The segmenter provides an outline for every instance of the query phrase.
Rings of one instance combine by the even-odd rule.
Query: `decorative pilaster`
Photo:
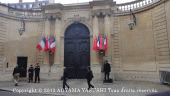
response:
[[[60,39],[61,25],[61,20],[58,18],[56,18],[55,23],[55,31],[54,35],[55,33],[56,42],[56,46],[55,49],[56,47],[54,54],[54,58],[55,56],[54,60],[54,64],[60,64]],[[57,45],[58,45],[58,46],[57,47]]]
[[[110,36],[111,38],[110,33],[110,17],[111,13],[109,11],[107,12],[103,12],[104,17],[105,15],[104,20],[104,31],[105,33],[103,34],[108,35],[107,49],[106,53],[105,51],[105,56],[112,56],[111,52],[112,53],[111,46],[110,42],[111,44],[111,40]]]
[[[101,67],[99,61],[99,51],[94,51],[92,47],[91,51],[92,50],[91,54],[92,52],[91,57],[91,68],[94,74],[94,78],[95,76],[94,80],[100,80],[101,78]],[[99,28],[98,21],[98,17],[100,14],[98,11],[94,10],[93,12],[92,10],[91,16],[92,14],[93,22],[93,38],[92,42],[94,42],[91,44],[94,44],[95,35],[96,36],[100,35],[99,34]]]
[[[63,71],[62,73],[62,66],[60,62],[61,56],[60,57],[61,52],[60,54],[61,51],[60,46],[61,48],[60,44],[60,40],[61,26],[61,16],[60,15],[56,15],[52,17],[55,18],[55,33],[54,31],[55,36],[54,36],[56,40],[55,39],[55,43],[56,41],[55,46],[54,59],[54,63],[52,67],[51,65],[51,74],[49,74],[54,76],[50,76],[52,80],[52,78],[59,80],[62,75]]]
[[[48,19],[46,19],[45,24],[45,37],[46,39],[48,35],[49,38],[50,34],[50,20]],[[44,52],[44,59],[43,64],[49,64],[49,52]]]
[[[105,10],[105,12],[104,10],[102,14],[104,15],[104,31],[105,33],[103,34],[108,35],[107,47],[107,51],[105,52],[105,56],[113,56],[112,53],[112,46],[111,42],[112,42],[111,38],[111,34],[110,25],[111,25],[110,21],[111,19],[110,18],[111,14],[111,10]],[[108,61],[111,66],[110,78],[114,79],[114,70],[113,66],[112,61],[108,60]]]
[[[41,66],[40,74],[41,80],[48,80],[50,70],[49,59],[49,52],[47,51],[47,52],[43,52],[44,54],[43,58],[44,56],[43,63]],[[47,18],[45,21],[45,39],[48,35],[49,38],[50,34],[50,20]],[[42,50],[44,51],[44,49]]]
[[[92,14],[93,18],[93,40],[94,40],[96,35],[97,37],[99,34],[98,20],[98,18],[97,14]],[[92,64],[99,64],[99,52],[97,51],[98,52],[93,51],[92,57],[95,59],[92,59]],[[94,41],[93,41],[93,42],[94,42]]]

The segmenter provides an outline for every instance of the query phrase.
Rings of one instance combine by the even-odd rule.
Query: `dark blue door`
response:
[[[84,78],[86,74],[87,70],[87,66],[90,66],[90,36],[89,38],[90,33],[88,28],[83,24],[79,23],[75,23],[71,25],[66,29],[65,35],[64,56],[64,66],[67,67],[68,73],[68,78]]]
[[[17,62],[18,66],[21,70],[20,73],[20,77],[26,77],[27,71],[27,57],[17,57]]]

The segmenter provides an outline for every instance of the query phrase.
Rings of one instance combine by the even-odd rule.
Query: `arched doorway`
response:
[[[90,66],[90,36],[90,32],[88,28],[84,24],[80,23],[75,23],[71,25],[66,29],[64,41],[64,66],[67,67],[68,73],[68,78],[78,78],[76,79],[84,78],[86,74],[87,70],[87,66]]]

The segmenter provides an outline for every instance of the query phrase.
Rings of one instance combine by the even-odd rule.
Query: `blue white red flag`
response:
[[[93,48],[93,50],[97,51],[97,47],[96,49],[97,45],[97,37],[95,36]]]
[[[42,41],[35,47],[40,51],[45,48],[46,38],[44,37]]]
[[[51,52],[52,54],[55,50],[55,37],[50,47],[51,48]]]
[[[50,38],[49,36],[48,45],[48,49],[50,49]]]
[[[99,48],[100,42],[99,35],[98,38],[96,50],[100,49]]]
[[[106,38],[106,35],[104,41],[104,46],[103,50],[106,51],[107,50],[107,46],[108,34]]]
[[[46,41],[45,46],[45,50],[43,51],[48,51],[49,50],[48,45],[48,35]]]
[[[53,37],[51,37],[51,38],[50,44],[49,49],[53,41]]]
[[[100,43],[99,47],[102,51],[103,42],[102,41],[102,34],[100,37]]]

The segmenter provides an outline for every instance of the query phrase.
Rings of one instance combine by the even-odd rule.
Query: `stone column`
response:
[[[44,48],[43,50],[43,54],[44,52],[43,57],[43,64],[41,65],[40,76],[41,80],[48,80],[50,67],[49,62],[49,51],[44,51]],[[48,35],[48,39],[49,38],[50,34],[50,20],[47,18],[45,21],[45,35],[44,35],[46,39]]]
[[[109,14],[106,14],[104,18],[104,31],[105,33],[103,34],[108,35],[107,49],[106,53],[105,51],[105,56],[111,56],[112,51],[111,53],[112,50],[111,49],[111,43],[110,45],[111,41],[111,40],[110,36],[111,38],[110,33],[110,18]]]
[[[96,14],[93,18],[93,45],[94,43],[95,35],[98,39],[99,32],[98,23],[98,18]],[[97,51],[93,51],[92,57],[93,59],[92,60],[93,64],[99,64],[99,52]]]
[[[93,49],[93,45],[91,51],[92,51],[91,54],[92,52],[91,57],[91,68],[93,72],[95,78],[93,79],[96,80],[101,80],[101,67],[99,61],[99,51],[94,51]],[[97,38],[99,34],[99,32],[98,19],[97,14],[92,15],[93,17],[93,41],[92,39],[93,43],[94,44],[95,35]]]
[[[110,28],[111,30],[110,25],[110,19],[111,21],[110,16],[111,14],[108,12],[104,12],[105,17],[104,18],[104,31],[105,33],[103,34],[108,35],[107,47],[107,51],[105,52],[105,56],[112,56],[112,45],[111,42],[112,44],[111,36],[111,32]],[[113,66],[112,61],[108,60],[108,62],[111,66],[111,70],[110,75],[109,77],[113,79],[114,77],[114,70]]]
[[[46,19],[45,24],[45,37],[47,40],[47,35],[49,40],[50,32],[50,20],[48,19]],[[44,51],[44,59],[43,64],[49,64],[49,52],[48,51]],[[44,50],[44,49],[43,48],[43,50]]]
[[[60,64],[60,39],[61,25],[61,20],[58,18],[56,18],[55,25],[55,33],[56,43],[56,47],[54,55],[55,56],[54,60],[54,64]]]
[[[62,74],[62,66],[60,62],[61,57],[60,59],[61,56],[60,55],[61,53],[60,54],[61,51],[60,46],[61,48],[60,40],[61,26],[61,21],[60,17],[56,17],[55,24],[55,33],[54,31],[55,37],[54,35],[56,43],[55,44],[54,60],[54,62],[53,66],[51,66],[51,78],[53,78],[59,80],[61,78]]]

